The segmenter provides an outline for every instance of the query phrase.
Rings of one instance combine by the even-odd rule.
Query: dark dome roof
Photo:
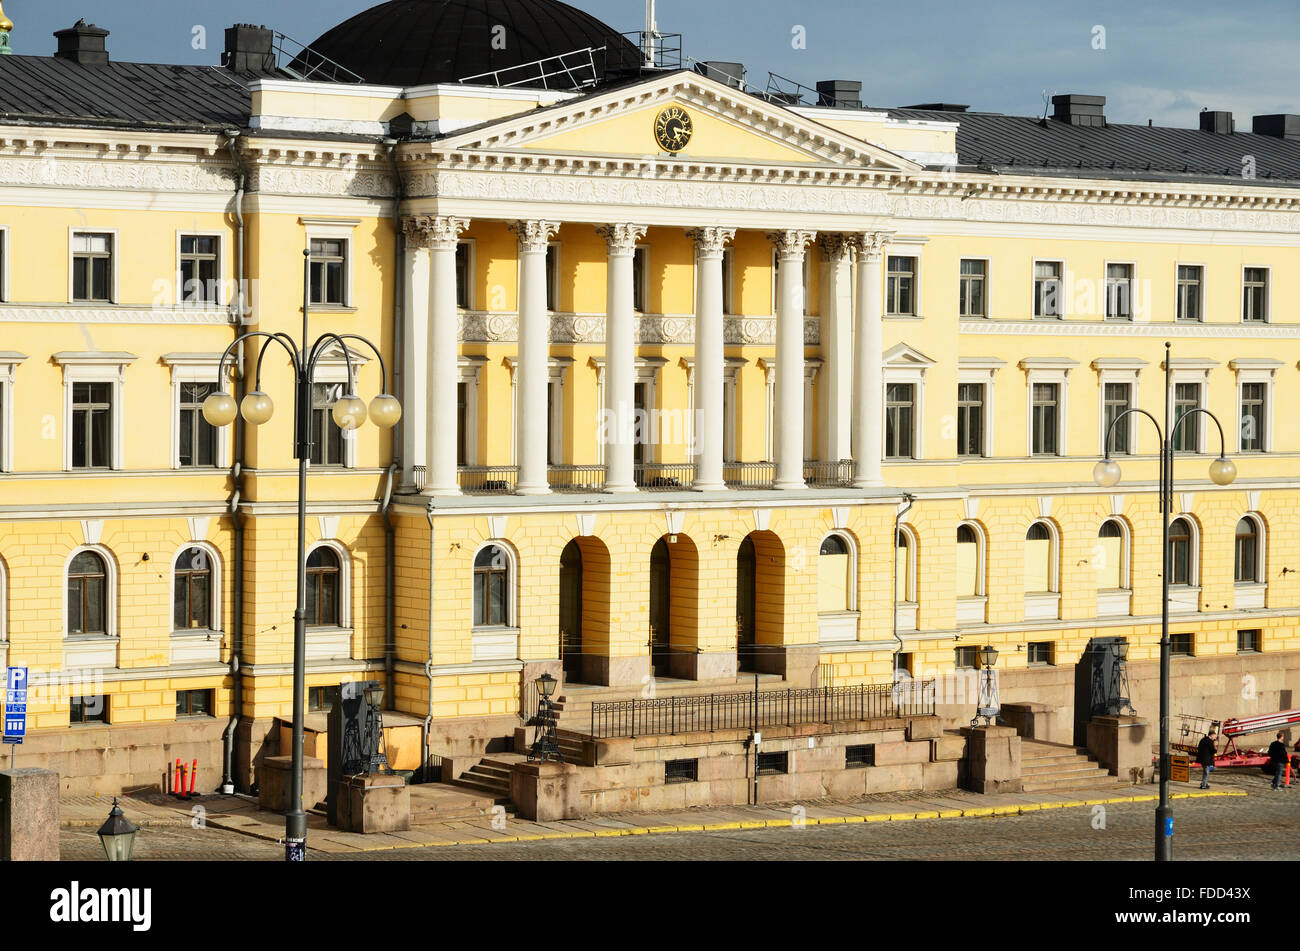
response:
[[[558,0],[389,0],[361,13],[331,29],[309,45],[313,50],[343,65],[375,85],[410,86],[450,82],[590,47],[618,51],[609,60],[637,62],[637,48],[605,23]],[[505,49],[493,49],[495,27],[503,25]],[[565,83],[552,81],[549,85],[565,88]]]

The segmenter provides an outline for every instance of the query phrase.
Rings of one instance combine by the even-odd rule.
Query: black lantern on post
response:
[[[561,761],[553,703],[551,699],[559,681],[548,672],[537,678],[534,682],[538,692],[538,712],[535,719],[537,733],[528,758],[532,760],[542,762],[550,760]]]
[[[139,828],[126,819],[115,797],[111,811],[106,821],[100,828],[97,833],[100,838],[109,861],[131,861],[135,838]]]
[[[1000,713],[1000,706],[994,669],[999,653],[992,645],[986,645],[977,651],[978,662],[983,669],[980,674],[979,696],[976,715],[971,722],[974,727],[982,717],[985,721],[985,725],[994,725]]]

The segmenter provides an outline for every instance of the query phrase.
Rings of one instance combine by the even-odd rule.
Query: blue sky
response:
[[[687,56],[745,62],[751,83],[765,87],[769,70],[811,86],[823,79],[862,80],[864,101],[877,106],[939,101],[966,103],[979,110],[1020,114],[1041,113],[1044,91],[1105,95],[1110,121],[1194,127],[1201,107],[1234,111],[1240,129],[1248,130],[1250,115],[1300,111],[1300,4],[1293,0],[1252,0],[1247,4],[1218,0],[1095,0],[1065,4],[1050,0],[912,0],[908,3],[850,0],[658,0],[659,30],[683,33]],[[225,27],[236,21],[262,22],[304,43],[372,4],[372,0],[69,0],[4,0],[5,11],[16,25],[12,41],[17,52],[47,55],[55,48],[52,33],[82,17],[112,31],[108,41],[114,59],[174,63],[217,63]],[[645,0],[577,0],[574,4],[624,31],[642,28]],[[207,28],[207,50],[191,48],[195,25]],[[794,49],[795,27],[805,29],[806,49]]]

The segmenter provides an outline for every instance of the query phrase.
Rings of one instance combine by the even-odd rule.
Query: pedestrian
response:
[[[1271,789],[1283,788],[1289,756],[1283,740],[1284,732],[1278,732],[1275,740],[1268,749],[1269,758],[1274,771],[1274,776]]]
[[[1202,767],[1203,771],[1200,789],[1209,789],[1209,775],[1215,768],[1215,758],[1216,752],[1215,731],[1212,730],[1199,741],[1197,752],[1197,761]]]

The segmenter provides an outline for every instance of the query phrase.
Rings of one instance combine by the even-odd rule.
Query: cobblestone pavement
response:
[[[1145,861],[1151,859],[1154,803],[1138,803],[1050,810],[1023,816],[902,821],[785,829],[736,830],[422,848],[360,853],[310,853],[310,860],[459,861],[614,860],[1035,860],[1060,859]],[[1175,800],[1175,858],[1182,860],[1300,860],[1300,844],[1293,831],[1300,826],[1300,787],[1273,793],[1265,777],[1240,774],[1216,780],[1215,788],[1248,791],[1249,796]],[[279,844],[219,829],[197,830],[182,825],[144,829],[137,840],[137,860],[281,860],[284,852]],[[103,851],[92,829],[64,829],[61,839],[64,859],[103,860]],[[1105,828],[1093,828],[1104,815]]]

